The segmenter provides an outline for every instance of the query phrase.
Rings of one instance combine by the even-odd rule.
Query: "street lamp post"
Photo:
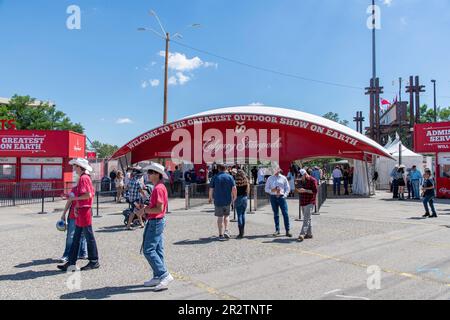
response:
[[[164,86],[164,108],[163,123],[165,126],[168,122],[168,78],[169,56],[169,44],[171,40],[171,36],[169,32],[166,31],[161,22],[157,14],[152,10],[148,13],[155,17],[161,29],[162,33],[158,32],[151,28],[138,28],[138,31],[149,31],[155,34],[161,38],[165,40],[165,65]],[[181,34],[177,32],[173,36],[173,38],[183,38]],[[187,27],[199,27],[201,24],[192,24]]]
[[[434,121],[437,122],[437,110],[436,93],[436,80],[431,80],[432,84],[433,82],[434,92]]]
[[[165,61],[165,72],[164,91],[164,123],[162,124],[166,125],[168,121],[168,68],[169,50],[170,34],[166,32],[166,42]]]

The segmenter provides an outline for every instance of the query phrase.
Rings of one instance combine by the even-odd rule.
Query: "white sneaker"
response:
[[[167,289],[169,284],[173,281],[174,281],[174,278],[170,274],[163,279],[160,282],[155,288],[154,291],[161,291]]]
[[[161,279],[155,278],[152,279],[144,283],[144,286],[147,287],[155,287],[161,283]]]
[[[69,258],[68,260],[68,257],[62,257],[59,259],[59,263],[63,263],[63,264],[68,262]]]

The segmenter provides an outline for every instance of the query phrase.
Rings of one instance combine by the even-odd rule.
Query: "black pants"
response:
[[[96,242],[93,231],[92,226],[84,227],[80,227],[76,226],[73,242],[70,250],[69,259],[69,265],[75,265],[77,260],[80,245],[80,241],[82,233],[84,233],[87,242],[88,256],[89,261],[94,262],[98,262],[98,254]]]
[[[398,184],[398,180],[396,179],[394,179],[392,183],[393,187],[393,198],[399,198],[399,192],[398,194],[399,189]]]

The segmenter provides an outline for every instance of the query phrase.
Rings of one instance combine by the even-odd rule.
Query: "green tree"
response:
[[[36,100],[28,96],[22,96],[15,95],[11,99],[8,105],[4,105],[0,106],[0,117],[5,118],[15,118],[17,130],[68,130],[80,133],[84,133],[84,127],[79,123],[72,123],[65,113],[56,109],[56,107],[47,103],[40,103],[39,105],[35,105]]]
[[[103,159],[111,157],[119,148],[119,147],[115,145],[105,144],[98,141],[93,141],[91,145],[91,150],[96,152],[98,158]]]
[[[420,122],[423,123],[429,123],[434,122],[435,118],[434,112],[434,108],[430,108],[425,104],[421,106],[420,111]],[[438,107],[437,110],[437,121],[449,121],[450,119],[450,107],[444,108]]]
[[[337,113],[329,112],[322,117],[331,120],[345,126],[347,126],[349,125],[349,121],[345,120],[340,120],[340,118],[338,114]]]

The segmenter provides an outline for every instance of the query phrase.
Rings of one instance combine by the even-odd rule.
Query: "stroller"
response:
[[[130,207],[123,211],[122,214],[124,217],[124,225],[126,226],[128,225],[128,221],[131,214],[135,214],[142,206],[145,206],[149,204],[151,195],[153,190],[153,185],[145,185],[144,190],[147,194],[145,197],[141,195],[140,199],[134,203],[139,205],[134,207],[134,212],[131,206],[131,204],[127,193],[126,197],[126,201],[130,204]],[[140,222],[139,221],[138,217],[135,215],[134,220],[133,218],[132,226],[138,226]],[[146,217],[144,215],[142,218],[145,224],[146,221]]]

